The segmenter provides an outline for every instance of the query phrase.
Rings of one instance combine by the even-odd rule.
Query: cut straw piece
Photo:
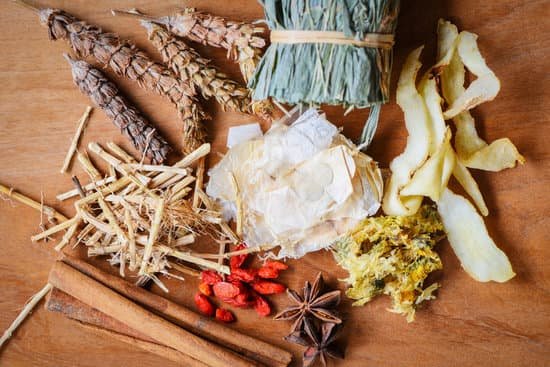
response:
[[[131,178],[128,176],[124,176],[106,187],[75,202],[75,207],[77,208],[89,203],[96,201],[100,197],[114,193],[122,189],[128,185],[132,182]]]
[[[219,225],[222,230],[227,237],[234,243],[240,242],[239,241],[239,239],[231,229],[225,222],[221,222]],[[215,211],[214,210],[214,206],[210,199],[203,190],[199,189],[197,191],[204,205],[206,206],[207,210]]]
[[[48,217],[57,219],[60,223],[68,220],[68,218],[58,212],[54,209],[48,206],[42,204],[24,195],[17,192],[12,188],[0,184],[0,193],[5,195],[9,198],[17,201],[34,209],[47,215]]]
[[[136,253],[135,230],[132,221],[132,216],[129,210],[125,209],[124,213],[125,215],[124,220],[125,218],[125,224],[127,228],[128,236],[128,250],[130,261],[129,270],[134,271],[137,266],[136,257]]]
[[[92,181],[96,182],[102,179],[102,175],[100,173],[90,160],[86,153],[84,154],[78,151],[77,155],[77,159],[78,161],[81,165],[83,169],[89,176],[92,180]]]
[[[129,164],[122,164],[122,168],[132,171],[160,172],[164,172],[171,173],[175,175],[187,176],[190,172],[186,169],[168,166],[158,165],[151,165],[135,163]]]
[[[146,275],[146,271],[147,265],[152,254],[153,246],[157,239],[164,210],[165,205],[163,199],[159,199],[157,204],[155,213],[151,229],[149,233],[149,239],[145,248],[141,265],[139,272],[140,275]]]
[[[213,269],[219,272],[226,274],[230,274],[230,270],[228,266],[218,264],[218,263],[210,261],[194,256],[190,254],[175,250],[169,247],[162,245],[158,246],[159,250],[164,252],[171,256],[190,263],[207,268]]]
[[[84,186],[83,185],[83,190],[86,192],[93,190],[97,186],[102,186],[116,181],[116,177],[112,176],[108,177],[88,184]],[[74,189],[57,195],[56,198],[57,200],[62,201],[66,200],[79,195],[78,189]]]
[[[195,242],[195,237],[193,234],[189,234],[179,238],[176,240],[173,246],[176,247],[189,245]]]
[[[68,169],[70,165],[73,156],[77,148],[79,140],[89,118],[90,113],[92,110],[92,106],[87,106],[86,110],[81,117],[78,122],[77,129],[71,143],[64,161],[63,165],[61,169],[61,173],[65,173]]]
[[[52,285],[48,283],[37,293],[33,296],[20,313],[4,333],[0,339],[0,347],[11,337],[13,333],[25,319],[32,311],[33,309],[48,292],[52,289]]]
[[[187,168],[199,159],[205,156],[210,153],[211,147],[209,143],[205,143],[195,150],[187,155],[182,159],[172,166],[174,167],[181,168]],[[151,183],[150,187],[155,188],[159,186],[173,177],[173,175],[168,173],[162,173],[153,179]]]
[[[195,189],[193,197],[193,201],[192,206],[194,209],[199,208],[200,204],[200,198],[199,194],[197,190],[200,189],[202,190],[203,186],[204,173],[205,169],[205,158],[201,158],[199,161],[198,166],[196,173]]]
[[[88,257],[105,255],[115,253],[121,250],[123,246],[119,244],[120,245],[112,245],[101,247],[88,248]]]
[[[68,244],[75,234],[78,227],[80,223],[80,219],[74,223],[64,235],[60,242],[54,247],[55,251],[60,251]]]
[[[191,188],[187,187],[196,179],[192,176],[188,176],[173,186],[170,191],[172,192],[172,193],[169,199],[170,202],[174,202],[178,200],[187,195],[188,191]]]
[[[119,225],[117,220],[111,208],[107,202],[102,198],[98,198],[98,203],[108,221],[118,238],[125,243],[127,243],[128,239],[126,235]]]
[[[67,228],[68,228],[74,224],[79,221],[79,220],[78,216],[76,216],[63,222],[44,231],[38,234],[31,237],[31,241],[34,242],[41,240]]]
[[[106,234],[115,234],[114,230],[112,229],[110,225],[103,222],[94,216],[86,210],[79,207],[78,212],[79,214],[84,221],[92,225],[102,232]]]
[[[116,155],[117,155],[119,159],[120,159],[126,163],[137,163],[137,161],[128,153],[118,145],[116,143],[112,142],[107,142],[106,144],[108,149]]]
[[[91,142],[87,145],[89,150],[97,155],[108,163],[115,167],[115,169],[123,175],[129,177],[139,186],[147,185],[150,180],[149,178],[141,174],[138,173],[134,176],[137,177],[139,181],[135,182],[132,178],[133,176],[128,170],[123,167],[123,163],[117,158],[105,151],[97,142]]]

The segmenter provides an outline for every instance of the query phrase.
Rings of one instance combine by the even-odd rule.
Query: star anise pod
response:
[[[322,275],[320,272],[312,286],[307,280],[303,290],[303,295],[301,296],[294,290],[287,289],[287,294],[294,304],[281,312],[274,317],[275,320],[295,320],[291,328],[291,333],[302,330],[304,324],[304,320],[310,317],[316,318],[323,322],[336,324],[340,324],[342,321],[334,309],[340,302],[341,291],[337,290],[322,294],[324,283]]]
[[[344,358],[344,351],[332,344],[333,343],[342,324],[326,323],[322,323],[320,328],[316,328],[312,320],[306,318],[304,321],[304,332],[299,331],[295,331],[285,338],[287,341],[307,347],[303,354],[303,367],[308,367],[313,365],[318,358],[324,367],[326,366],[328,357],[342,359]]]

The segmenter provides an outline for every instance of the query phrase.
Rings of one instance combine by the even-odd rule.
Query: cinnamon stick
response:
[[[139,332],[146,334],[157,342],[166,346],[177,350],[193,358],[203,362],[213,367],[239,366],[246,367],[256,366],[257,364],[195,335],[146,310],[105,286],[68,265],[57,260],[50,273],[49,283],[79,300],[134,329]]]
[[[116,320],[81,302],[56,288],[53,288],[47,300],[46,307],[48,311],[61,313],[67,317],[76,321],[83,327],[99,335],[111,337],[173,361],[181,365],[206,366],[202,363],[186,355],[171,348],[155,343],[154,340],[143,334],[139,333]]]
[[[66,256],[62,260],[63,262],[130,299],[176,322],[181,326],[210,340],[224,345],[231,349],[268,366],[286,366],[290,363],[292,355],[287,351],[252,337],[242,334],[235,330],[226,327],[214,321],[204,317],[184,307],[155,294],[146,291],[116,276],[109,274],[78,258]]]

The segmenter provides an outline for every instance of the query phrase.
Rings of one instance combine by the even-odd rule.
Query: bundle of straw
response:
[[[347,109],[373,107],[360,142],[368,144],[373,135],[381,105],[388,101],[392,58],[393,35],[395,31],[400,0],[259,0],[263,4],[267,22],[271,32],[271,43],[248,85],[253,91],[252,100],[261,100],[271,97],[281,103],[319,105],[321,104],[344,105]]]

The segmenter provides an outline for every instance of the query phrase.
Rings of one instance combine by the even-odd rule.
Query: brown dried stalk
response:
[[[65,55],[71,66],[73,78],[75,83],[83,93],[87,95],[111,118],[113,123],[121,130],[125,137],[129,139],[137,150],[143,153],[150,158],[152,162],[157,164],[164,162],[171,149],[167,142],[150,124],[136,108],[130,105],[126,99],[122,97],[116,85],[107,79],[104,74],[84,61],[76,61]]]
[[[183,37],[195,42],[227,50],[227,57],[239,63],[241,72],[246,82],[251,78],[258,63],[263,49],[266,44],[265,39],[260,36],[264,31],[263,27],[258,27],[250,23],[230,21],[224,18],[201,12],[197,12],[195,8],[187,8],[182,11],[169,16],[162,17],[157,19],[134,11],[127,11],[113,10],[114,15],[130,16],[162,24],[167,27],[170,32],[178,36]]]
[[[141,22],[147,31],[149,39],[161,54],[163,59],[174,72],[177,75],[183,80],[188,80],[202,92],[203,97],[207,99],[214,97],[224,110],[228,109],[246,113],[250,113],[250,99],[248,90],[218,71],[210,64],[210,60],[201,57],[199,53],[182,41],[176,38],[161,25],[146,21]]]
[[[129,42],[122,40],[115,34],[103,32],[100,28],[86,23],[59,9],[39,9],[38,13],[41,23],[48,28],[49,36],[51,40],[66,39],[78,56],[85,57],[92,56],[104,65],[109,67],[117,74],[138,82],[140,86],[154,91],[168,98],[176,105],[184,124],[184,149],[187,153],[197,148],[206,139],[206,133],[201,121],[208,117],[198,103],[194,88],[188,83],[179,81],[175,75],[163,65],[154,62],[143,52]]]

